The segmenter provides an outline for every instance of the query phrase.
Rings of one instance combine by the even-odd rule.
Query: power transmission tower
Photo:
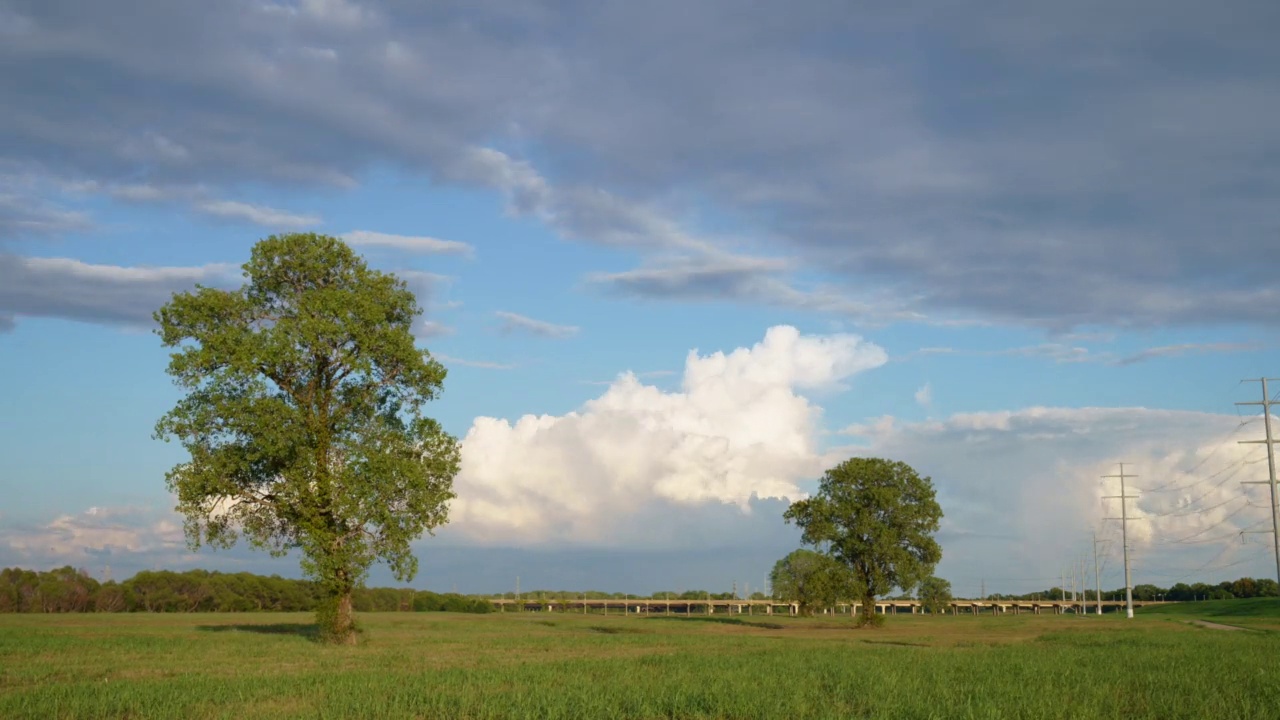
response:
[[[1096,593],[1095,597],[1097,614],[1101,616],[1102,612],[1101,589],[1097,549],[1099,541],[1096,536],[1096,530],[1093,534],[1093,553],[1095,573]]]
[[[1087,574],[1085,568],[1085,561],[1083,553],[1077,560],[1077,567],[1078,571],[1080,592],[1079,597],[1080,611],[1081,615],[1087,614]]]
[[[1119,478],[1121,483],[1121,494],[1117,496],[1104,496],[1104,499],[1121,499],[1122,514],[1120,518],[1105,518],[1111,520],[1122,520],[1122,538],[1126,592],[1126,612],[1129,619],[1133,619],[1132,588],[1129,557],[1129,545],[1127,541],[1127,499],[1136,499],[1137,496],[1131,496],[1127,495],[1125,480],[1129,478],[1136,478],[1136,475],[1127,475],[1124,470],[1124,463],[1119,463],[1120,471],[1118,475],[1112,475],[1102,476],[1106,478]]]
[[[1269,475],[1269,481],[1247,481],[1242,484],[1270,484],[1270,491],[1273,528],[1272,532],[1277,574],[1277,582],[1280,582],[1280,507],[1277,496],[1277,479],[1274,446],[1276,441],[1273,437],[1270,422],[1270,410],[1271,406],[1278,403],[1271,400],[1268,390],[1268,378],[1259,378],[1262,390],[1262,401],[1235,403],[1239,405],[1261,405],[1263,409],[1265,439],[1240,441],[1244,444],[1256,444],[1265,443],[1267,448]]]

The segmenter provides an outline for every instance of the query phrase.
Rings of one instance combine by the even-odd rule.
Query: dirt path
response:
[[[1202,620],[1191,620],[1190,622],[1193,624],[1208,628],[1220,630],[1235,631],[1243,630],[1244,628]]]

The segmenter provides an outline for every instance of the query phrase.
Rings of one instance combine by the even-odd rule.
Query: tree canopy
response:
[[[829,556],[818,552],[801,548],[790,553],[775,564],[770,576],[773,593],[777,597],[798,602],[801,615],[811,615],[815,609],[835,605],[839,600],[851,598],[858,592],[849,569]]]
[[[352,596],[374,562],[388,562],[398,580],[412,579],[418,566],[409,542],[447,522],[453,479],[459,467],[458,442],[422,411],[442,390],[446,369],[416,345],[410,328],[422,311],[414,295],[398,277],[371,269],[343,241],[319,234],[289,234],[260,240],[243,269],[245,284],[235,291],[204,287],[176,295],[155,314],[164,346],[175,349],[167,371],[187,394],[156,425],[157,438],[178,438],[191,457],[167,473],[167,485],[176,495],[190,545],[228,547],[240,536],[277,556],[300,549],[303,570],[318,581],[327,597],[318,615],[327,637],[338,642],[355,642]]]
[[[931,576],[924,579],[920,584],[919,599],[925,611],[932,613],[945,613],[947,606],[952,600],[952,587],[949,581],[935,576]]]
[[[941,548],[932,536],[939,528],[942,513],[930,478],[920,476],[906,463],[878,458],[851,458],[824,472],[817,495],[792,504],[784,513],[784,520],[802,527],[802,542],[818,547],[850,569],[861,595],[862,609],[860,624],[874,624],[880,620],[874,613],[874,598],[886,595],[894,586],[909,591],[931,574],[941,557]]]

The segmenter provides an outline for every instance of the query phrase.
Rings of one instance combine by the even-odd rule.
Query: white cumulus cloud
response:
[[[621,374],[603,394],[564,416],[527,415],[515,421],[478,417],[462,442],[462,469],[456,481],[451,527],[474,541],[499,543],[564,541],[594,544],[624,542],[643,535],[647,524],[699,506],[735,506],[748,513],[754,498],[797,498],[802,495],[798,483],[818,477],[830,460],[820,447],[821,410],[798,391],[836,387],[852,375],[886,363],[886,351],[854,335],[807,336],[790,326],[777,326],[753,347],[701,355],[695,349],[687,355],[681,389],[671,393],[643,383],[632,372]]]

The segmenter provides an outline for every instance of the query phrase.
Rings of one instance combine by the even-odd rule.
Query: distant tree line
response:
[[[0,612],[44,613],[95,612],[210,612],[315,611],[325,596],[322,588],[313,581],[251,574],[193,570],[183,572],[161,571],[143,571],[121,582],[98,582],[85,571],[66,566],[55,570],[40,572],[15,568],[0,569]],[[493,612],[495,608],[486,599],[403,588],[361,588],[353,594],[354,610],[361,611],[442,611],[478,613]]]
[[[1178,601],[1214,600],[1261,597],[1280,597],[1280,587],[1274,579],[1242,577],[1234,581],[1225,581],[1215,584],[1199,582],[1193,584],[1181,583],[1165,588],[1152,584],[1141,584],[1133,586],[1133,597],[1135,601],[1155,601],[1159,600]],[[1021,595],[1001,594],[990,594],[988,599],[999,600],[1060,599],[1063,595],[1063,590],[1057,586],[1046,590]],[[1102,591],[1102,601],[1125,601],[1125,588]],[[1096,591],[1089,589],[1083,592],[1087,600],[1092,601],[1098,597]],[[1068,589],[1065,594],[1069,599],[1072,592]]]

